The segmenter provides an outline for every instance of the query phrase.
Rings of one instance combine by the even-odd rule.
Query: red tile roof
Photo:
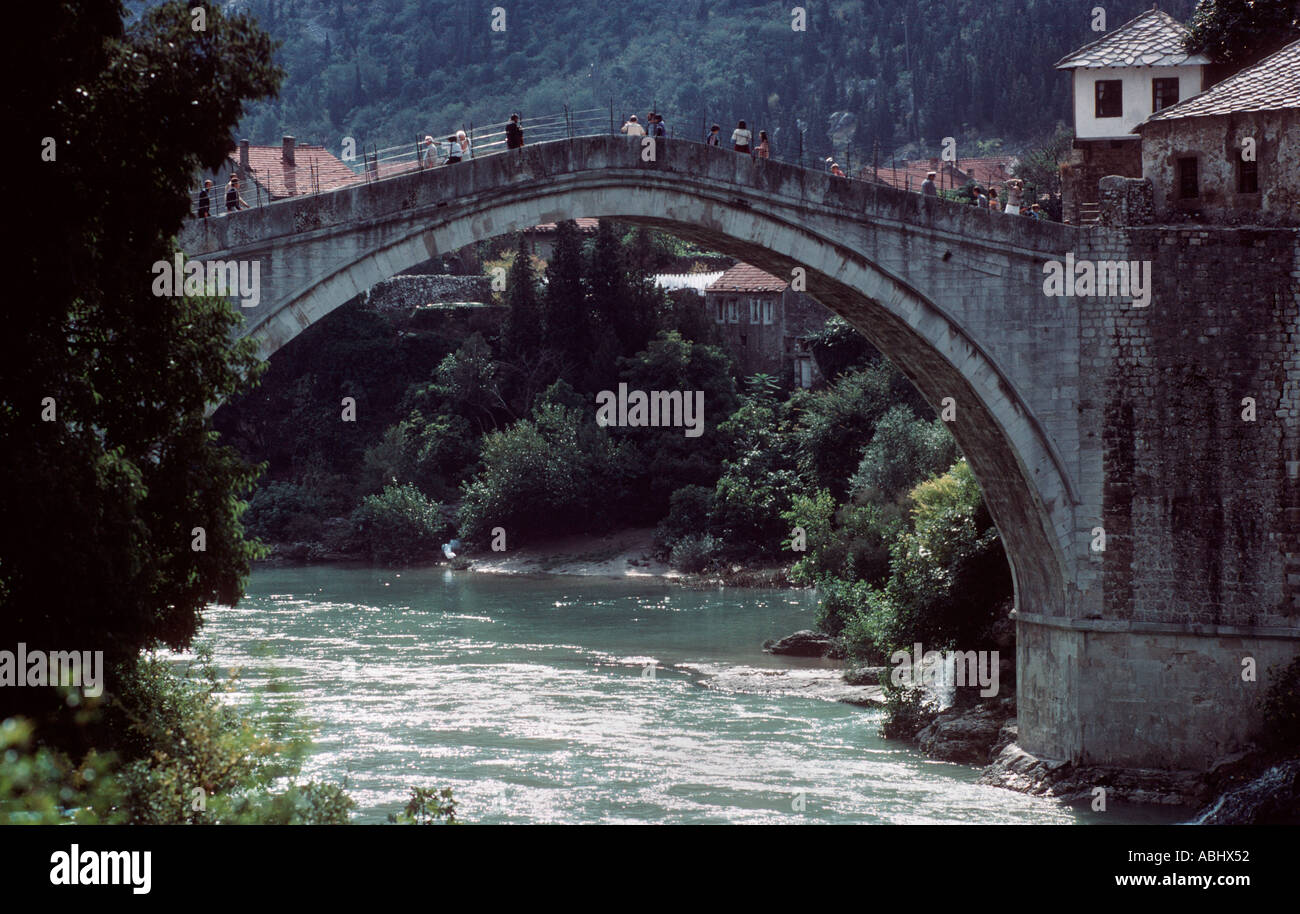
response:
[[[924,160],[900,163],[897,167],[882,165],[876,174],[880,182],[896,188],[918,192],[929,171],[937,171],[936,186],[941,189],[950,189],[962,187],[966,182],[965,176],[958,173],[948,165],[938,168]],[[872,171],[869,166],[856,174],[859,179],[871,181]]]
[[[929,171],[937,171],[936,186],[940,189],[957,189],[972,181],[982,185],[1001,184],[1011,177],[1018,157],[1010,155],[1001,156],[977,157],[958,160],[955,168],[949,163],[940,163],[936,166],[931,160],[912,160],[900,163],[895,167],[883,165],[878,169],[877,176],[882,183],[901,189],[918,192]],[[858,171],[856,177],[863,180],[871,180],[872,174],[870,166]]]
[[[249,146],[249,161],[250,177],[263,187],[273,198],[278,198],[331,190],[364,182],[364,177],[354,171],[323,147],[299,143],[294,150],[295,163],[291,166],[283,160],[283,146]],[[239,167],[239,150],[228,153],[228,161],[232,169]]]
[[[1018,161],[1018,157],[1013,155],[1001,155],[999,156],[979,157],[960,159],[956,166],[978,184],[1000,183],[1013,176],[1013,170]]]
[[[746,263],[739,263],[726,271],[716,280],[706,288],[705,292],[727,292],[732,291],[755,292],[782,292],[790,283]]]

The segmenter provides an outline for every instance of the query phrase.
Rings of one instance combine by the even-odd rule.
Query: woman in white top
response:
[[[1004,211],[1005,213],[1015,215],[1020,215],[1023,196],[1023,180],[1014,177],[1007,182],[1006,187],[1008,198]]]
[[[734,151],[742,153],[750,153],[750,145],[752,138],[752,132],[746,128],[746,121],[740,120],[737,128],[733,131],[732,140],[734,147]]]
[[[464,130],[459,130],[456,135],[456,142],[458,146],[460,156],[467,159],[471,157],[471,145],[466,133]]]
[[[636,114],[630,116],[621,129],[621,132],[630,136],[646,136],[646,129],[639,123]]]

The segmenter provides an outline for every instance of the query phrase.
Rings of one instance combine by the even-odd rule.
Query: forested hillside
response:
[[[615,117],[654,106],[670,114],[669,127],[693,138],[704,117],[730,127],[741,117],[771,133],[778,154],[794,154],[802,126],[805,151],[811,155],[852,144],[856,155],[867,155],[877,140],[883,157],[919,139],[910,152],[936,151],[943,136],[1006,139],[1011,146],[1044,134],[1070,117],[1070,81],[1051,66],[1067,52],[1093,39],[1093,0],[805,0],[807,31],[792,30],[792,3],[749,0],[656,0],[652,2],[517,0],[240,0],[230,5],[249,9],[282,44],[277,58],[289,73],[279,99],[254,105],[239,130],[256,143],[276,143],[283,132],[337,150],[345,135],[368,147],[402,143],[464,125],[499,122],[516,109],[528,118],[572,108],[615,108]],[[1148,0],[1116,0],[1103,4],[1110,29],[1149,6]],[[1161,7],[1186,22],[1194,0],[1162,0]],[[504,31],[492,30],[495,7],[504,9]]]

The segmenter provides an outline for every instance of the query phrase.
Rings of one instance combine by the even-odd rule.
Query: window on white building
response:
[[[727,306],[728,322],[733,323],[739,323],[739,303],[737,299],[732,298],[727,301]]]
[[[725,323],[725,302],[722,298],[715,299],[715,306],[716,312],[715,317],[715,321],[720,324]]]
[[[762,316],[763,314],[762,324],[769,325],[773,323],[774,305],[773,299],[766,299],[762,301]]]
[[[749,309],[749,322],[756,325],[760,320],[760,300],[752,298],[748,299]]]
[[[1095,118],[1118,118],[1123,116],[1122,80],[1096,80],[1095,85]]]

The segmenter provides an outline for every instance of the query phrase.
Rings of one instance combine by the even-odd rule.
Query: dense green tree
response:
[[[465,487],[459,518],[461,535],[466,541],[486,547],[492,527],[503,527],[512,544],[564,533],[605,530],[622,523],[630,481],[639,471],[634,450],[627,444],[614,441],[606,430],[596,425],[591,404],[580,408],[564,405],[568,397],[542,396],[530,417],[485,437],[482,453],[482,470]]]
[[[1234,71],[1254,63],[1300,37],[1300,0],[1199,0],[1191,20],[1187,48],[1191,53],[1205,53],[1214,60],[1231,66]]]
[[[688,438],[680,428],[618,428],[615,434],[635,443],[644,455],[647,471],[638,489],[640,496],[633,509],[636,521],[655,522],[668,510],[670,495],[684,485],[714,486],[732,439],[719,428],[738,406],[730,356],[718,347],[691,342],[669,330],[632,357],[619,359],[619,381],[627,384],[629,390],[685,391],[689,397],[696,391],[703,392],[702,434]]]
[[[535,359],[541,348],[543,337],[543,313],[531,264],[531,259],[525,238],[521,233],[515,256],[506,277],[505,302],[509,309],[503,326],[502,339],[503,354],[512,359],[519,360]]]
[[[909,406],[893,406],[876,424],[870,442],[862,453],[862,459],[850,482],[851,491],[876,493],[881,500],[892,501],[924,480],[946,471],[958,457],[956,444],[945,424],[939,418],[927,421],[916,418]]]
[[[581,237],[574,220],[558,222],[553,250],[546,269],[546,287],[543,297],[544,348],[561,356],[563,367],[561,376],[575,385],[584,382],[582,367],[590,353],[591,330],[583,279],[584,268]]]
[[[847,493],[852,475],[858,467],[863,449],[871,439],[877,422],[893,405],[904,404],[921,414],[929,411],[915,390],[900,372],[887,360],[879,359],[863,369],[847,372],[823,392],[807,399],[800,419],[798,437],[799,466],[803,474],[815,487],[827,489],[839,499]]]
[[[183,648],[194,635],[206,603],[238,599],[255,548],[242,537],[240,493],[249,488],[255,473],[231,448],[216,443],[205,409],[243,389],[255,369],[252,345],[230,342],[239,317],[226,299],[158,296],[152,293],[156,262],[171,263],[195,174],[222,163],[247,100],[272,95],[283,75],[271,64],[272,42],[245,16],[208,4],[206,31],[192,31],[189,4],[173,2],[151,9],[126,29],[121,4],[107,0],[34,4],[23,49],[41,68],[11,83],[6,120],[19,126],[33,163],[9,189],[10,211],[32,221],[11,239],[7,260],[15,306],[0,344],[0,453],[5,454],[6,478],[0,497],[0,613],[9,643],[22,639],[34,648],[103,650],[110,664],[133,663],[140,649],[159,644]],[[9,689],[10,710],[47,699],[46,690]],[[55,155],[35,162],[43,145]]]

